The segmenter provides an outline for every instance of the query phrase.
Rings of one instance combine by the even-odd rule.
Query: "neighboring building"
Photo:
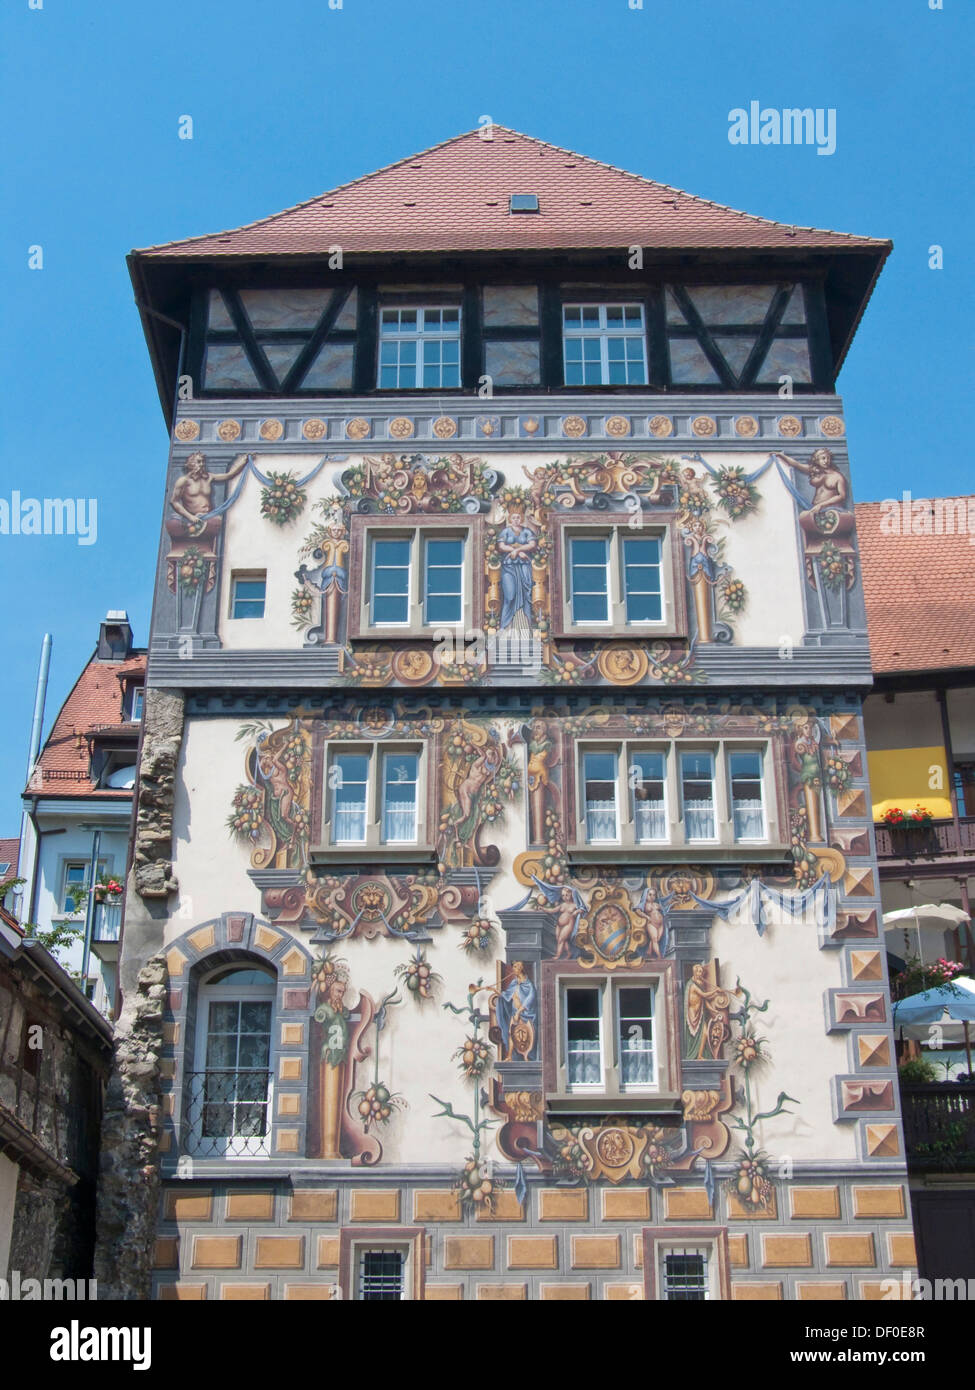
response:
[[[62,955],[67,969],[77,975],[84,970],[95,1005],[103,1012],[114,1011],[121,916],[121,898],[104,894],[97,881],[112,878],[124,882],[131,825],[133,788],[142,714],[146,651],[133,646],[131,628],[125,611],[114,611],[100,623],[96,648],[60,709],[29,778],[22,800],[29,819],[19,870],[26,881],[20,899],[20,917],[46,932],[61,922],[77,924],[80,940]]]
[[[0,884],[16,878],[19,860],[19,838],[5,838],[0,840]],[[11,889],[0,900],[0,906],[5,908],[16,916],[16,907],[20,899],[19,890]]]
[[[171,438],[122,960],[118,1088],[129,1109],[104,1157],[99,1272],[107,1291],[164,1298],[547,1299],[874,1298],[914,1262],[861,712],[871,675],[842,410],[834,382],[890,243],[771,222],[719,206],[504,129],[459,137],[250,227],[134,252],[129,261]],[[168,973],[165,1016],[151,1015]]]
[[[863,707],[884,911],[928,904],[951,904],[970,916],[975,889],[975,552],[971,543],[975,536],[975,497],[858,504],[856,511],[875,685]],[[945,956],[975,968],[975,945],[970,924],[926,924],[920,940],[921,954],[929,961]],[[889,949],[900,959],[919,942],[909,928],[906,946],[899,930]],[[907,814],[919,807],[933,816],[930,824],[919,825]],[[905,821],[890,826],[883,816],[904,811]]]
[[[24,938],[23,930],[9,913],[0,908],[0,1278],[11,1281],[17,1297],[88,1296],[90,1289],[62,1286],[58,1293],[25,1284],[29,1280],[90,1280],[93,1262],[95,1193],[103,1097],[111,1066],[112,1034],[110,1026],[43,947]]]
[[[898,970],[913,956],[930,965],[941,957],[962,962],[975,975],[975,952],[971,916],[975,884],[975,550],[975,496],[858,504],[856,512],[875,684],[863,707],[883,908],[886,913],[928,907],[954,909],[952,921],[925,914],[899,921],[886,932],[889,968]],[[961,1025],[930,1031],[924,1054],[951,1083],[901,1085],[901,1092],[920,1273],[927,1278],[975,1278],[975,1084],[956,1079],[969,1073]],[[910,818],[917,807],[933,818],[922,825]]]

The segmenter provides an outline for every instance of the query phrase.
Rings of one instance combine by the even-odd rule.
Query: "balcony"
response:
[[[93,916],[91,949],[100,960],[109,962],[118,960],[122,913],[121,900],[116,900],[96,903]]]
[[[908,1166],[911,1172],[970,1172],[975,1170],[975,1083],[947,1083],[943,1084],[901,1084],[900,1089]]]
[[[926,825],[910,825],[890,826],[882,822],[875,825],[878,864],[882,869],[907,866],[930,865],[942,867],[950,871],[956,867],[947,862],[953,859],[961,861],[958,866],[959,871],[973,872],[971,867],[961,868],[970,861],[975,866],[975,816],[961,817],[957,828],[953,819],[937,819]]]

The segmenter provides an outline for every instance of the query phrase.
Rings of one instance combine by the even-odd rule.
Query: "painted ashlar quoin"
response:
[[[843,415],[834,380],[890,243],[754,218],[497,127],[490,141],[470,133],[247,228],[135,252],[129,260],[172,438],[151,641],[136,839],[120,966],[127,999],[146,998],[165,964],[158,1157],[136,1196],[114,1168],[102,1204],[150,1202],[139,1230],[155,1234],[153,1268],[103,1246],[102,1282],[162,1298],[418,1297],[431,1299],[862,1298],[914,1265],[861,718],[870,669]],[[132,1085],[132,1143],[144,1097],[121,1062],[121,1095]],[[538,211],[510,211],[514,194],[536,194]]]

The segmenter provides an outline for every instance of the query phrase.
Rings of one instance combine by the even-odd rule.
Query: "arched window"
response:
[[[270,1150],[272,1074],[272,1036],[276,983],[274,971],[248,962],[218,968],[201,982],[199,989],[195,1049],[196,1069],[188,1077],[188,1112],[190,1151],[198,1157],[266,1157]]]

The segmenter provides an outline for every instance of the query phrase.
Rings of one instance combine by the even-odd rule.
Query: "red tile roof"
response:
[[[891,534],[891,523],[883,519],[891,514],[890,504],[862,503],[855,507],[874,674],[975,667],[975,548],[971,532],[959,533],[951,518],[975,515],[975,498],[932,499],[933,527],[941,516],[943,529],[952,533],[939,535]],[[925,524],[916,518],[914,526]]]
[[[172,242],[134,253],[150,259],[323,254],[338,244],[348,253],[529,250],[639,246],[658,249],[831,250],[887,250],[887,241],[788,225],[741,212],[496,125],[489,141],[478,131],[465,133],[286,210],[234,230]],[[512,193],[536,193],[539,213],[510,214],[509,198]]]
[[[0,840],[0,864],[9,863],[11,868],[0,877],[5,878],[15,877],[19,859],[19,838],[5,838]]]
[[[64,703],[40,754],[36,771],[27,790],[34,794],[63,797],[89,795],[97,791],[99,796],[124,798],[133,795],[129,789],[96,788],[89,775],[91,751],[85,735],[110,725],[137,732],[137,726],[127,725],[122,716],[122,675],[145,675],[146,654],[141,651],[121,662],[89,661]]]

